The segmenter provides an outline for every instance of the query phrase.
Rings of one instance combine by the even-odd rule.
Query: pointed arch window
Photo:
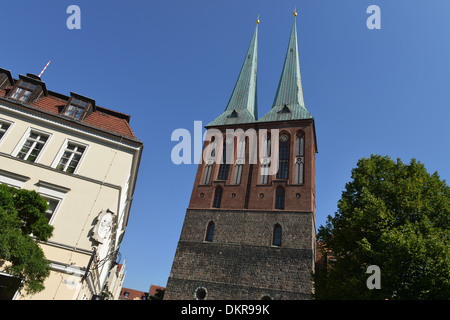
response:
[[[273,231],[273,235],[272,244],[274,246],[281,246],[282,229],[281,225],[277,224],[274,227]]]
[[[222,196],[223,190],[221,187],[217,187],[219,188],[216,188],[214,195],[213,207],[216,208],[220,208]]]
[[[304,134],[301,132],[299,132],[296,137],[296,148],[295,169],[295,184],[303,184],[304,182],[304,147],[305,143]]]
[[[205,169],[203,180],[202,184],[207,184],[209,183],[212,169],[212,164],[206,164]]]
[[[223,146],[223,151],[222,162],[219,167],[219,170],[217,179],[220,180],[227,180],[228,176],[229,168],[229,162],[227,156],[227,145],[226,141],[224,141]]]
[[[215,225],[213,221],[210,221],[208,225],[206,234],[205,241],[212,242],[214,234]]]
[[[244,137],[243,139],[239,139],[237,153],[237,157],[234,171],[233,184],[240,184],[241,180],[243,166],[245,162],[245,157],[246,141]]]
[[[290,140],[288,135],[284,134],[283,133],[280,137],[279,144],[279,154],[278,171],[276,177],[278,179],[286,179],[288,178],[289,158],[289,142]]]
[[[268,183],[269,163],[271,155],[271,138],[270,134],[268,134],[263,143],[263,162],[261,166],[260,179],[260,184],[266,184]]]
[[[285,191],[282,187],[278,187],[276,190],[275,201],[275,209],[279,209],[283,210],[284,209],[285,199]]]
[[[206,164],[203,177],[202,184],[209,184],[213,165],[215,157],[216,142],[213,140],[214,136],[211,141],[211,144],[207,147],[209,148],[208,150],[209,154],[208,159],[206,162]]]

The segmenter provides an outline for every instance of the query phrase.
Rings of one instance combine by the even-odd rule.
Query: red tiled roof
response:
[[[154,295],[158,292],[155,291],[158,289],[163,290],[166,288],[164,287],[153,285],[151,285],[149,293],[149,295],[153,296]]]
[[[145,292],[133,289],[123,287],[120,295],[120,299],[130,300],[134,300],[137,299],[142,300],[142,297],[154,296],[157,292],[155,291],[158,289],[164,290],[166,288],[164,287],[153,285],[151,285],[149,292]],[[128,296],[125,295],[128,293]]]
[[[90,126],[104,131],[136,140],[137,140],[128,122],[130,116],[118,112],[101,107],[96,107],[96,111],[89,114],[84,120],[75,122]],[[59,116],[63,107],[66,105],[67,101],[50,93],[46,96],[43,96],[37,100],[27,105],[33,108]],[[7,93],[11,87],[0,90],[0,97],[6,97]]]
[[[142,291],[126,288],[122,288],[121,294],[120,295],[120,299],[133,300],[137,299],[142,300],[142,297],[147,295],[147,293]],[[128,292],[128,297],[127,295]]]

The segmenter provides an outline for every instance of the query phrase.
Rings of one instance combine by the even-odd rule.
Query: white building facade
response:
[[[36,191],[46,199],[49,205],[47,217],[54,228],[53,234],[47,243],[40,243],[47,260],[51,263],[51,275],[45,280],[45,290],[33,296],[27,296],[17,290],[12,299],[92,299],[101,295],[107,281],[108,273],[114,266],[129,217],[131,205],[143,148],[143,143],[135,137],[129,125],[130,116],[97,106],[94,100],[71,92],[68,96],[46,90],[45,84],[38,77],[28,74],[13,80],[9,71],[0,68],[0,183]]]

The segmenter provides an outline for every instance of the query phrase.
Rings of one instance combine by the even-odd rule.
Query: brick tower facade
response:
[[[199,165],[190,200],[165,293],[165,299],[232,299],[239,300],[252,299],[310,299],[312,290],[311,271],[314,270],[315,241],[315,157],[317,150],[314,120],[305,107],[301,83],[298,53],[295,15],[285,61],[276,96],[271,110],[261,118],[257,118],[256,91],[256,76],[258,23],[236,84],[224,113],[206,126],[208,135],[205,140],[203,160]]]

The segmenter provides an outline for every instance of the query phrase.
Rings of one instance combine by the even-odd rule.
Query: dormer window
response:
[[[21,101],[26,102],[32,93],[36,88],[36,85],[33,84],[25,81],[21,80],[17,87],[15,88],[14,92],[11,97],[12,98]]]
[[[28,74],[25,76],[19,74],[19,80],[15,83],[13,88],[9,92],[7,97],[16,100],[29,104],[39,99],[42,95],[47,96],[48,94],[45,83],[41,81],[39,77],[32,74]]]
[[[69,105],[66,110],[64,114],[65,115],[79,120],[85,111],[87,107],[87,102],[77,99],[74,98]]]
[[[62,111],[62,115],[73,119],[82,121],[91,113],[95,111],[96,104],[94,100],[75,93],[71,92],[71,96],[66,105]]]

